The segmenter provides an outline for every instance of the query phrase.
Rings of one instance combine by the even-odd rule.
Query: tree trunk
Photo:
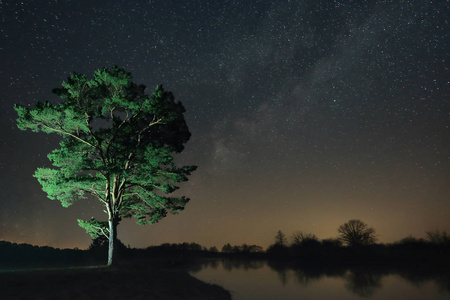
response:
[[[115,258],[114,248],[117,243],[117,220],[114,216],[108,220],[110,233],[109,234],[109,240],[108,257],[108,261],[107,266],[111,266],[116,263],[114,258]]]

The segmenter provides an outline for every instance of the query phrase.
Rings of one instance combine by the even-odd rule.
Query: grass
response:
[[[27,270],[11,270],[0,273],[0,285],[2,298],[7,299],[111,299],[193,299],[198,300],[209,299],[226,300],[231,299],[230,293],[219,286],[205,283],[191,276],[181,267],[168,267],[166,262],[153,260],[136,260],[112,267],[96,266],[61,268],[47,269],[43,268]]]

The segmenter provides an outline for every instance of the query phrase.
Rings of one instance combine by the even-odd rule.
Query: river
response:
[[[323,299],[332,300],[343,299],[399,300],[403,299],[414,300],[450,300],[450,272],[447,268],[437,269],[413,267],[363,266],[344,267],[309,266],[294,266],[287,263],[259,260],[209,259],[191,264],[189,270],[190,274],[204,282],[218,284],[231,292],[234,300],[256,300],[275,299],[279,300],[296,299]]]

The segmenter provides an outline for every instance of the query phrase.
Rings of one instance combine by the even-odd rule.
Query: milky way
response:
[[[336,227],[353,218],[358,218],[375,228],[381,242],[392,242],[410,235],[421,238],[428,229],[450,230],[450,142],[449,1],[169,1],[36,1],[0,1],[0,64],[1,138],[0,239],[61,247],[87,247],[91,240],[76,223],[77,218],[102,217],[102,210],[95,200],[81,200],[67,210],[48,198],[32,175],[37,167],[49,165],[46,154],[58,144],[57,136],[18,131],[13,104],[33,105],[37,101],[57,100],[50,90],[59,86],[73,72],[91,75],[94,69],[119,65],[132,73],[136,82],[146,84],[150,93],[157,84],[163,84],[187,108],[186,117],[192,136],[183,153],[176,158],[180,163],[200,166],[180,191],[192,199],[182,214],[167,217],[158,224],[141,227],[128,220],[119,227],[119,239],[136,248],[168,242],[194,241],[206,246],[247,243],[268,246],[279,229],[288,235],[298,230],[314,233],[320,238],[336,237]]]

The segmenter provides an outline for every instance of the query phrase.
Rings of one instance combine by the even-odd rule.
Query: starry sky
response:
[[[394,242],[408,236],[424,237],[427,230],[450,230],[450,50],[449,1],[413,1],[289,0],[271,1],[231,0],[188,1],[62,0],[0,0],[0,175],[0,240],[58,247],[88,247],[91,238],[77,225],[76,219],[103,218],[102,208],[95,199],[82,200],[67,208],[47,198],[33,174],[37,167],[48,166],[47,153],[58,145],[58,136],[19,131],[13,104],[32,105],[36,102],[57,99],[51,92],[73,72],[92,75],[94,69],[118,65],[132,73],[136,83],[146,84],[150,94],[157,84],[163,84],[187,109],[185,115],[192,137],[176,160],[179,164],[198,165],[198,169],[181,188],[181,193],[192,199],[181,214],[168,217],[153,225],[139,226],[131,220],[123,221],[118,229],[119,239],[133,247],[193,241],[208,247],[247,243],[266,247],[273,242],[277,229],[289,236],[296,231],[313,233],[322,239],[337,236],[337,226],[357,217],[375,228],[380,242]]]

